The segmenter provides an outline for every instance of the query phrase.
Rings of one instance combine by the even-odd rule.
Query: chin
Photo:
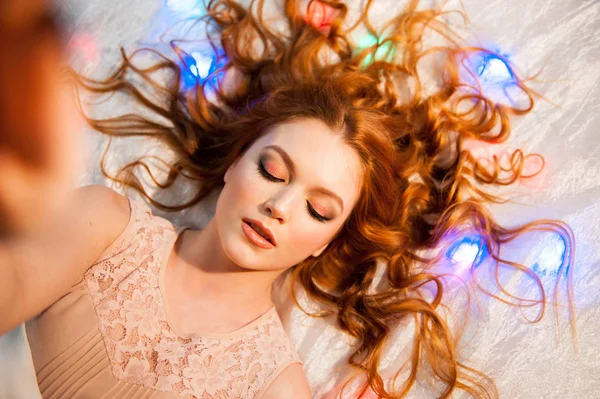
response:
[[[256,252],[252,250],[251,244],[244,242],[245,238],[236,234],[232,234],[224,240],[221,241],[222,248],[224,253],[230,260],[241,268],[250,269],[256,269],[252,266],[255,262],[260,264],[260,257]]]
[[[254,251],[252,246],[253,245],[244,241],[231,240],[229,245],[223,247],[225,255],[234,263],[243,269],[259,271],[277,270],[278,268],[271,264],[273,259],[277,259],[272,250],[261,252]],[[242,236],[241,240],[245,240]],[[258,248],[259,251],[262,251]]]

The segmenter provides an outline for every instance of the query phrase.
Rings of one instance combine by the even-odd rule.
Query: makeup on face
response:
[[[224,176],[225,185],[218,198],[215,216],[216,224],[222,248],[229,260],[243,268],[254,270],[279,270],[296,265],[311,256],[319,256],[336,236],[360,194],[360,183],[362,179],[362,167],[360,155],[346,141],[343,137],[319,120],[307,118],[275,125],[250,146],[235,163],[229,166]]]
[[[275,145],[271,145],[264,148],[261,153],[258,160],[258,171],[264,178],[274,183],[281,183],[290,182],[297,174],[296,166],[288,153],[281,147]],[[319,186],[311,189],[311,193],[329,198],[321,202],[317,200],[306,201],[306,207],[308,212],[315,220],[325,223],[335,217],[337,212],[331,208],[339,207],[339,213],[343,212],[343,202],[340,197],[331,191],[323,187]],[[333,206],[327,206],[329,201]]]
[[[242,229],[249,241],[258,247],[265,249],[271,249],[275,247],[276,243],[272,235],[268,229],[264,227],[261,223],[255,220],[244,218],[242,221]]]

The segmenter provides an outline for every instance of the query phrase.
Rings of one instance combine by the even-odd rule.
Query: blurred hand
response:
[[[34,232],[58,213],[68,192],[73,187],[73,179],[81,161],[82,146],[78,116],[60,74],[64,62],[58,23],[48,2],[41,0],[0,0],[0,103],[0,238]]]

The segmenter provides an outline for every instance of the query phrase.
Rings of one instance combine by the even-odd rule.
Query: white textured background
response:
[[[510,146],[541,153],[547,161],[546,175],[540,189],[518,188],[520,205],[495,206],[491,211],[499,221],[511,225],[542,217],[560,219],[570,224],[575,232],[577,247],[574,275],[579,352],[575,351],[565,309],[560,312],[560,342],[557,337],[556,321],[551,307],[540,324],[526,324],[520,313],[512,307],[481,297],[479,309],[472,312],[467,337],[461,345],[461,355],[467,364],[485,372],[495,379],[502,398],[600,398],[600,310],[600,275],[599,248],[600,226],[600,29],[600,0],[463,0],[472,25],[468,28],[474,43],[492,44],[508,55],[521,72],[533,73],[546,66],[534,87],[553,103],[539,101],[532,113],[514,121]],[[130,51],[151,42],[178,14],[167,15],[163,0],[62,0],[61,4],[71,18],[74,35],[72,64],[80,71],[99,78],[112,69],[119,58],[119,45]],[[343,380],[343,370],[334,368],[343,365],[350,348],[346,339],[327,321],[309,319],[282,300],[279,304],[281,316],[305,363],[305,369],[316,398],[331,397],[334,386]],[[109,185],[100,174],[98,165],[104,138],[87,131],[89,156],[86,174],[81,176],[80,184],[100,183]],[[123,160],[151,151],[163,151],[152,143],[139,141],[119,144],[109,158],[109,165],[121,165]],[[410,341],[411,328],[407,325],[398,329],[383,363],[388,365],[402,359]],[[513,248],[511,258],[531,264],[543,249],[545,237],[535,237]],[[202,227],[210,217],[211,201],[204,205],[178,215],[165,215],[172,221]],[[380,20],[403,1],[375,0],[373,19]],[[509,281],[520,295],[536,296],[531,286],[516,276]],[[128,105],[119,97],[103,109],[103,115],[116,115]],[[434,395],[421,385],[413,390],[411,398],[428,398]],[[176,199],[190,190],[183,188],[166,195]],[[517,191],[511,188],[499,192],[509,196]],[[451,306],[462,311],[458,298]],[[348,1],[356,8],[360,2]]]

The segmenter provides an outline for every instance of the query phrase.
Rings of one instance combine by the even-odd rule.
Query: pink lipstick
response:
[[[249,240],[250,241],[257,246],[264,249],[273,249],[276,245],[275,239],[269,229],[265,227],[262,223],[252,219],[244,218],[242,221],[242,229]]]

